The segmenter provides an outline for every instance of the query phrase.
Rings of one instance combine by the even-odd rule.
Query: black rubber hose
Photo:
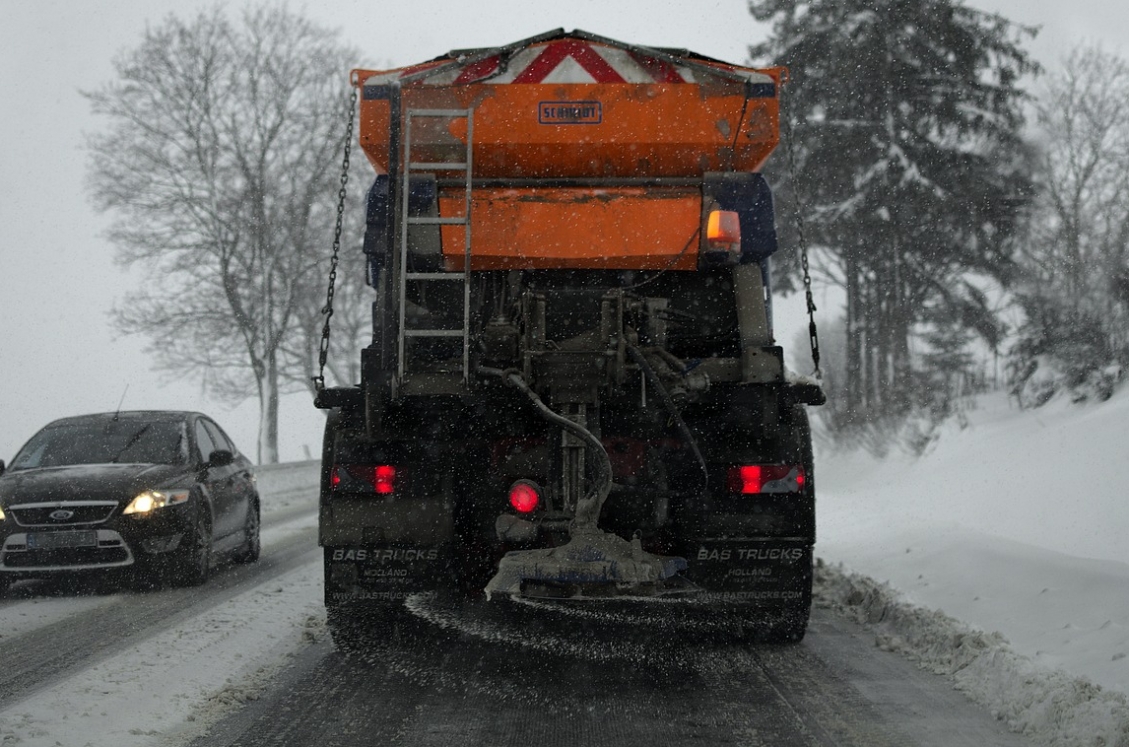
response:
[[[652,385],[659,394],[660,399],[671,416],[701,466],[703,478],[703,493],[708,489],[708,470],[704,458],[692,433],[682,418],[678,409],[656,373],[643,354],[638,348],[632,345],[627,348],[632,360],[638,365]]]
[[[610,459],[601,441],[587,429],[550,409],[528,385],[517,370],[508,370],[479,366],[477,370],[483,374],[499,377],[506,383],[520,390],[528,396],[542,417],[582,439],[596,457],[595,465],[597,473],[592,490],[588,493],[577,507],[575,524],[580,527],[596,530],[600,511],[611,489],[613,475]]]

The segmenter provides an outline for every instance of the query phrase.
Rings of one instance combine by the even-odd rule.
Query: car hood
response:
[[[12,471],[0,476],[0,506],[6,507],[25,503],[105,500],[128,501],[144,490],[171,486],[192,473],[187,466],[140,464],[103,464],[99,465],[79,465]]]

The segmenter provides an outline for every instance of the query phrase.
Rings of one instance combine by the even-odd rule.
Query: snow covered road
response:
[[[266,470],[259,475],[263,504],[263,558],[255,565],[222,567],[204,587],[133,593],[101,593],[94,587],[79,593],[31,582],[15,586],[0,608],[0,745],[47,746],[180,744],[239,703],[286,662],[289,655],[322,635],[321,564],[316,545],[316,467],[308,464]]]
[[[321,600],[321,564],[316,545],[316,463],[268,469],[258,476],[264,503],[263,560],[250,567],[224,567],[202,588],[130,593],[89,589],[79,594],[41,584],[18,584],[0,605],[0,745],[27,747],[122,747],[248,744],[350,744],[380,736],[392,744],[530,744],[529,740],[637,745],[697,741],[744,744],[942,745],[1023,744],[953,690],[946,680],[922,673],[900,657],[874,649],[868,633],[836,616],[818,610],[807,642],[792,648],[759,647],[713,636],[639,633],[631,626],[589,636],[551,619],[510,618],[489,608],[451,611],[434,600],[421,599],[413,609],[429,631],[417,639],[377,647],[371,663],[341,659],[326,638]]]
[[[905,747],[1017,746],[1028,744],[972,705],[942,678],[923,673],[900,656],[875,649],[872,636],[834,614],[818,609],[808,639],[799,646],[749,645],[707,629],[674,629],[657,624],[663,613],[580,624],[575,616],[540,608],[519,614],[471,605],[453,609],[436,600],[420,599],[410,608],[430,624],[406,641],[391,644],[374,640],[367,661],[342,658],[327,642],[309,647],[263,696],[221,722],[191,747],[302,745],[343,747],[360,744],[481,746],[574,745],[713,745]]]
[[[99,603],[89,606],[90,599],[79,598],[80,604],[69,615],[29,629],[0,645],[0,703],[16,702],[77,670],[118,654],[135,650],[149,639],[191,622],[197,617],[214,609],[293,570],[317,562],[315,528],[307,509],[307,516],[267,529],[263,534],[265,548],[269,548],[260,562],[252,566],[223,568],[205,587],[109,595],[95,598]],[[7,616],[21,612],[21,607],[35,603],[28,597],[21,605],[18,601],[10,610],[0,610],[0,625]]]
[[[203,588],[134,593],[88,589],[81,593],[24,582],[0,599],[0,744],[4,747],[162,747],[287,744],[561,744],[938,745],[1082,745],[1127,743],[1125,585],[1129,580],[1121,545],[1100,540],[1122,536],[1129,511],[1106,511],[1104,522],[1076,521],[1092,509],[1061,500],[1068,486],[1047,485],[1038,468],[1056,453],[1065,464],[1088,464],[1061,451],[1072,440],[1096,465],[1090,491],[1106,507],[1119,505],[1102,491],[1118,489],[1104,474],[1126,439],[1128,396],[1086,417],[1086,431],[1069,432],[1078,418],[1051,411],[1040,413],[1047,451],[1008,433],[1006,405],[980,411],[1003,458],[1024,459],[1002,493],[993,476],[1000,457],[974,438],[975,429],[948,433],[925,459],[869,461],[856,455],[826,455],[818,462],[821,502],[817,607],[807,639],[797,647],[762,647],[695,633],[676,637],[610,629],[586,637],[556,628],[554,620],[501,620],[490,610],[447,610],[423,598],[413,608],[429,631],[419,639],[376,647],[374,659],[361,663],[340,658],[325,635],[316,534],[316,463],[279,466],[258,476],[264,503],[263,561],[253,566],[224,568]]]

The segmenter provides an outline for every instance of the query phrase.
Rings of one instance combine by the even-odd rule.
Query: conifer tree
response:
[[[846,400],[835,405],[844,425],[910,411],[921,391],[910,342],[925,339],[927,320],[941,309],[953,318],[974,320],[977,331],[994,336],[993,324],[975,275],[1006,282],[1014,271],[1010,241],[1030,189],[1023,144],[1020,79],[1037,68],[1019,44],[1034,31],[949,0],[750,0],[750,11],[757,20],[774,24],[771,39],[750,49],[756,62],[788,66],[791,79],[784,92],[797,155],[796,191],[803,203],[813,242],[827,251],[847,298]]]

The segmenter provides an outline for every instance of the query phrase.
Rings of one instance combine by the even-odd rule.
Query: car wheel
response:
[[[0,594],[5,594],[10,587],[12,583],[11,579],[9,578],[8,574],[0,574]]]
[[[244,527],[245,540],[243,546],[233,558],[235,562],[245,564],[256,562],[259,558],[261,553],[261,546],[260,529],[261,525],[259,501],[257,496],[250,503]]]
[[[210,575],[212,551],[212,534],[209,519],[205,511],[201,511],[198,515],[191,533],[187,538],[187,546],[180,565],[176,570],[176,582],[182,586],[195,586],[203,584]]]

